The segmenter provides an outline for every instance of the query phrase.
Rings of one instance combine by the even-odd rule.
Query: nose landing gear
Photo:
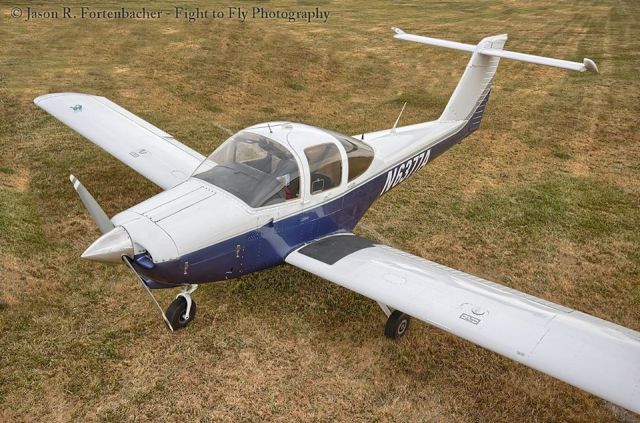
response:
[[[177,295],[175,300],[170,304],[165,313],[167,319],[172,329],[175,330],[186,327],[195,317],[196,313],[196,302],[191,298],[191,294],[197,289],[198,285],[190,285],[190,286]]]

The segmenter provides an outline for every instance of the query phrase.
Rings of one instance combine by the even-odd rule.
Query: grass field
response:
[[[225,283],[202,286],[196,294],[199,318],[185,331],[169,334],[147,297],[123,266],[108,266],[80,260],[79,255],[99,234],[67,180],[69,173],[77,175],[111,216],[158,192],[158,188],[33,105],[32,98],[48,92],[75,91],[104,95],[206,155],[232,132],[259,121],[286,119],[354,133],[390,127],[405,100],[404,124],[437,118],[469,58],[462,53],[392,40],[391,25],[421,34],[473,43],[490,34],[509,33],[508,49],[580,61],[585,56],[597,61],[601,74],[581,74],[507,61],[501,63],[481,129],[377,203],[356,230],[368,237],[382,237],[407,251],[640,331],[640,78],[640,3],[636,1],[511,1],[387,2],[383,1],[263,3],[292,10],[320,8],[332,12],[326,23],[291,23],[269,20],[201,20],[193,23],[168,17],[146,21],[14,19],[9,15],[14,4],[2,0],[0,12],[0,420],[5,421],[262,421],[638,421],[638,417],[574,388],[417,321],[406,338],[396,344],[381,336],[385,319],[375,303],[288,265]],[[148,7],[172,10],[173,2],[148,2]],[[102,4],[111,10],[130,5],[123,1]],[[176,293],[162,291],[159,296],[165,306]],[[200,7],[228,6],[219,2],[201,2]],[[233,2],[250,8],[255,3]]]

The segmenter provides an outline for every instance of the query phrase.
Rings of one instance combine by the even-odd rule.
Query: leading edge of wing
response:
[[[321,239],[298,249],[285,258],[287,262],[365,296],[394,308],[493,351],[545,373],[635,412],[640,414],[640,333],[592,316],[447,267],[384,245],[379,245],[351,234],[340,234]]]

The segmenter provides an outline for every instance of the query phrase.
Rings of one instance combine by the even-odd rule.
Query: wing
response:
[[[447,331],[596,395],[635,412],[640,412],[640,333],[580,312],[520,292],[406,253],[390,247],[376,244],[352,234],[343,234],[320,239],[293,252],[286,258],[287,262]]]
[[[187,179],[205,157],[178,141],[170,135],[103,97],[77,93],[58,93],[41,96],[35,99],[34,103],[127,165],[164,189],[168,189]]]

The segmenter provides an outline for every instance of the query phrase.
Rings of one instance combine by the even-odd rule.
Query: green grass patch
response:
[[[571,159],[572,156],[568,153],[563,151],[553,151],[552,153],[554,157],[556,157],[562,160],[567,160]]]
[[[286,86],[290,89],[296,91],[301,91],[305,89],[305,86],[302,84],[295,81],[290,81],[286,83]]]
[[[24,257],[31,256],[36,252],[40,252],[49,248],[49,244],[44,235],[42,227],[42,221],[33,201],[28,193],[19,192],[11,189],[0,189],[0,235],[0,249],[7,251],[12,252]]]
[[[540,182],[530,186],[514,189],[485,191],[464,206],[463,216],[476,224],[499,225],[501,230],[518,232],[533,237],[552,235],[572,241],[583,243],[587,240],[605,236],[613,236],[617,233],[628,233],[640,224],[640,213],[635,198],[618,187],[590,178],[578,177],[562,174],[549,174]]]

